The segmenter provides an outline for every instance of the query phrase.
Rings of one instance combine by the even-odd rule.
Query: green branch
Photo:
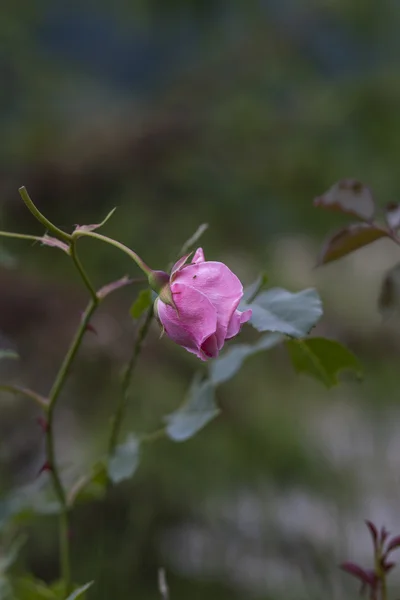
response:
[[[93,231],[88,231],[83,228],[77,228],[72,235],[72,239],[77,239],[80,237],[90,237],[104,242],[117,248],[129,256],[138,266],[146,275],[149,275],[152,271],[137,254],[137,253],[132,250],[120,242],[119,242],[101,234],[97,233]]]
[[[50,231],[57,237],[65,242],[70,243],[72,239],[72,235],[63,231],[50,222],[37,208],[34,204],[29,195],[25,187],[23,186],[19,188],[19,192],[22,199],[29,210],[32,214],[46,229]]]
[[[123,380],[121,393],[117,407],[114,415],[113,415],[109,440],[108,447],[108,455],[110,459],[113,454],[117,444],[123,419],[125,415],[129,397],[129,390],[132,376],[135,368],[146,336],[149,330],[153,315],[153,307],[150,307],[147,312],[146,317],[138,331],[135,343],[131,357],[126,369]]]

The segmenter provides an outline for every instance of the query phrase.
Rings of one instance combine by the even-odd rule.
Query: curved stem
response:
[[[97,293],[89,279],[84,268],[83,267],[77,253],[75,240],[74,239],[70,246],[70,253],[73,261],[82,279],[90,294],[93,301],[97,306],[99,300]]]
[[[148,276],[152,271],[137,254],[137,253],[132,250],[120,242],[98,233],[78,228],[72,235],[72,239],[76,239],[80,237],[90,237],[104,242],[117,248],[132,258],[143,272]]]
[[[35,401],[42,408],[47,408],[48,404],[48,400],[35,392],[29,389],[13,385],[0,385],[0,391],[2,391],[17,395],[21,395],[31,399]]]
[[[72,239],[72,235],[63,231],[57,227],[46,218],[37,208],[34,204],[29,195],[25,187],[23,185],[19,190],[20,195],[25,204],[34,217],[48,230],[54,232],[52,233],[65,242],[70,243]]]
[[[129,390],[131,379],[139,357],[146,336],[149,330],[153,315],[153,307],[148,309],[146,317],[141,326],[138,332],[136,340],[131,357],[125,372],[122,384],[122,390],[116,410],[115,414],[113,415],[108,447],[108,453],[109,459],[113,454],[118,441],[121,427],[126,410],[129,397]]]

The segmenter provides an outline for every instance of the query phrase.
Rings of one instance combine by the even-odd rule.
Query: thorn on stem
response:
[[[47,433],[49,429],[49,425],[47,420],[42,416],[40,416],[37,418],[37,422],[38,424],[41,428],[44,434],[46,434]]]
[[[52,469],[52,467],[49,461],[46,460],[40,469],[37,475],[38,478],[42,473],[51,471]]]

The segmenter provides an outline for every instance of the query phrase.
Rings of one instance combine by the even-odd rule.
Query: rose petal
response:
[[[229,323],[226,336],[227,340],[232,338],[238,334],[241,328],[241,325],[247,322],[251,318],[252,314],[252,310],[248,309],[247,311],[241,312],[237,310],[234,312]]]
[[[205,261],[204,253],[202,248],[198,248],[195,253],[193,258],[192,263],[196,264],[201,263]]]
[[[159,299],[157,306],[159,318],[164,328],[165,332],[173,341],[205,360],[201,347],[204,341],[216,332],[217,322],[217,317],[216,310],[206,296],[198,290],[180,283],[172,283],[171,289],[178,312],[172,307],[166,305]]]
[[[203,351],[207,358],[214,358],[218,356],[219,352],[216,333],[210,336],[202,343],[201,348],[202,352]]]
[[[174,277],[177,271],[179,271],[184,265],[190,256],[191,253],[188,253],[182,257],[176,262],[172,268],[171,273],[171,279],[174,279]]]
[[[208,298],[217,311],[217,336],[218,348],[221,349],[224,343],[227,334],[228,326],[234,313],[238,306],[243,294],[243,288],[241,282],[227,266],[220,262],[209,261],[188,265],[177,273],[175,281],[186,285],[192,287],[201,292]]]

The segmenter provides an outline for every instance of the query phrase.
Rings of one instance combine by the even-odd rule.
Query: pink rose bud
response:
[[[231,339],[239,333],[242,324],[251,318],[252,310],[247,310],[241,313],[237,308],[243,295],[243,287],[237,276],[233,274],[224,263],[213,261],[205,261],[203,251],[200,247],[196,252],[191,263],[184,264],[188,257],[184,257],[178,261],[172,269],[169,286],[175,307],[166,304],[160,295],[156,302],[156,314],[166,334],[175,342],[205,361],[211,358],[217,357],[226,340]]]

